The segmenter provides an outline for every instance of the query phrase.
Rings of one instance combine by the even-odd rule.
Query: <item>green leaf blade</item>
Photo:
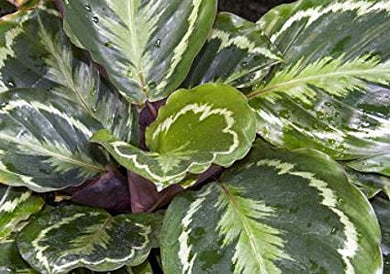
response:
[[[131,145],[113,138],[107,131],[100,131],[94,134],[91,141],[101,144],[119,163],[134,172],[151,180],[161,189],[171,184],[180,182],[185,176],[187,172],[197,174],[204,172],[212,163],[227,167],[233,164],[235,160],[241,159],[247,154],[255,137],[255,118],[244,96],[237,90],[227,85],[207,84],[188,90],[179,90],[170,96],[166,105],[160,109],[157,119],[146,131],[146,142],[151,152],[145,152]]]
[[[227,13],[219,13],[207,42],[200,53],[195,60],[184,84],[185,87],[191,87],[209,82],[213,82],[229,84],[240,88],[252,85],[262,79],[273,65],[280,63],[282,59],[277,49],[272,45],[259,27],[255,24],[233,14]]]
[[[285,63],[280,65],[266,83],[257,86],[255,91],[248,95],[252,99],[250,104],[257,111],[258,125],[258,133],[268,141],[276,145],[294,149],[302,147],[310,147],[323,151],[336,159],[347,160],[375,157],[390,149],[389,117],[388,107],[390,103],[388,95],[390,82],[389,43],[382,37],[389,37],[389,22],[390,15],[386,1],[372,1],[345,0],[341,1],[303,1],[278,7],[272,10],[257,23],[271,39],[282,53]],[[352,22],[344,25],[340,22]],[[385,166],[389,165],[387,160]]]
[[[349,184],[341,168],[322,153],[306,150],[291,152],[273,148],[258,141],[248,158],[221,177],[220,182],[206,186],[200,192],[189,192],[175,199],[168,210],[163,224],[162,253],[164,269],[170,273],[178,273],[187,272],[200,273],[204,271],[226,273],[308,273],[317,271],[351,273],[355,271],[370,272],[381,271],[382,263],[379,247],[380,233],[377,221],[367,200],[358,190]]]
[[[87,5],[81,1],[65,1],[67,31],[71,32],[85,48],[89,50],[96,61],[105,66],[111,79],[117,87],[132,103],[143,103],[147,99],[154,101],[164,98],[176,89],[184,79],[193,60],[203,44],[210,29],[216,13],[216,1],[193,0],[179,1],[160,1],[156,0],[142,1],[126,1],[119,2],[104,1],[98,4],[93,2]],[[113,62],[118,65],[113,67]]]
[[[36,269],[42,273],[66,273],[71,270],[80,267],[85,267],[94,271],[108,271],[117,269],[124,265],[137,265],[142,263],[147,257],[152,246],[156,245],[161,218],[157,215],[144,214],[130,215],[121,215],[114,217],[102,210],[76,206],[69,206],[54,210],[40,217],[31,223],[18,235],[18,247],[24,259]],[[62,243],[59,247],[58,242]]]

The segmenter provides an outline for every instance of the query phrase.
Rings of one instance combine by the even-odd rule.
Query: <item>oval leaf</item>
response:
[[[343,0],[339,1],[325,0],[304,0],[293,4],[280,6],[266,14],[258,23],[282,53],[285,63],[278,68],[268,81],[256,87],[248,97],[252,99],[250,104],[256,110],[258,118],[258,132],[266,139],[274,144],[292,149],[302,147],[311,147],[323,151],[337,159],[352,159],[373,157],[390,149],[390,88],[390,13],[388,1]],[[388,159],[385,164],[390,165]]]
[[[41,88],[77,103],[93,118],[97,120],[117,137],[126,141],[130,140],[131,128],[133,121],[132,107],[109,85],[102,80],[99,71],[89,62],[82,60],[82,54],[71,45],[62,29],[62,21],[57,13],[50,4],[46,4],[47,1],[41,1],[39,8],[29,11],[22,11],[6,17],[0,27],[0,40],[4,41],[4,45],[0,50],[0,92],[17,88]]]
[[[193,60],[203,44],[215,18],[216,8],[216,0],[190,0],[172,1],[150,0],[94,1],[71,0],[73,1],[65,1],[65,9],[67,29],[71,31],[70,36],[76,37],[83,47],[89,50],[96,61],[105,67],[112,81],[117,87],[131,102],[142,103],[147,99],[156,101],[167,96],[177,88],[184,79]]]
[[[222,13],[217,16],[217,19],[205,45],[195,60],[190,72],[184,84],[185,87],[190,87],[209,82],[213,82],[224,83],[240,87],[250,86],[259,81],[267,74],[271,66],[278,63],[282,60],[278,50],[274,47],[263,33],[259,26],[236,15],[228,13]]]
[[[111,136],[105,131],[101,131],[95,134],[91,140],[104,146],[119,163],[134,172],[151,180],[161,189],[166,186],[181,181],[188,172],[197,174],[206,171],[212,163],[226,167],[231,165],[235,161],[244,157],[248,152],[255,137],[255,118],[244,97],[238,90],[226,85],[207,84],[190,90],[179,90],[170,96],[166,105],[160,109],[157,119],[146,131],[146,142],[151,152],[145,152],[124,142],[120,142]]]
[[[91,178],[97,176],[104,171],[104,161],[97,161],[92,150],[88,145],[88,140],[94,131],[103,128],[100,124],[89,116],[82,108],[68,100],[39,89],[17,89],[0,94],[0,122],[0,182],[14,186],[25,186],[35,191],[42,192],[78,185]]]
[[[163,225],[162,236],[162,254],[164,270],[168,273],[311,273],[317,272],[330,273],[378,273],[382,267],[379,226],[369,202],[356,188],[349,184],[341,168],[326,155],[312,150],[304,150],[293,152],[272,148],[261,142],[257,142],[249,157],[243,162],[221,177],[220,182],[205,186],[200,192],[189,192],[175,199],[168,209]]]
[[[126,265],[137,265],[142,263],[147,257],[151,248],[156,245],[161,221],[161,215],[141,214],[120,215],[113,217],[103,210],[78,206],[66,206],[54,210],[41,216],[32,222],[22,230],[18,237],[18,247],[22,257],[40,273],[66,273],[75,268],[84,267],[96,271],[105,271],[114,270]]]
[[[13,232],[17,231],[17,227],[21,222],[25,221],[33,214],[39,212],[44,204],[44,202],[42,198],[35,196],[28,190],[16,188],[8,187],[0,184],[0,242],[6,238]]]

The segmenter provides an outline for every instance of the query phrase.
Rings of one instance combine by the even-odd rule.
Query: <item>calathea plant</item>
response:
[[[390,54],[390,2],[386,0],[304,0],[272,9],[255,24],[230,13],[217,13],[217,0],[71,0],[55,1],[12,1],[18,11],[0,18],[0,221],[0,273],[92,273],[97,272],[128,273],[374,273],[389,270],[390,230]]]

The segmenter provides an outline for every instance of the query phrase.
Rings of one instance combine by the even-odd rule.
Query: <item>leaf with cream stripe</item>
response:
[[[206,43],[200,53],[195,60],[190,72],[183,86],[190,87],[209,82],[214,82],[230,84],[236,87],[243,87],[255,84],[254,80],[258,82],[267,74],[272,66],[281,62],[282,59],[278,51],[263,33],[259,26],[236,15],[228,13],[220,13],[217,18],[212,31]]]
[[[65,1],[65,12],[66,28],[70,36],[76,38],[83,47],[90,51],[93,58],[107,69],[110,79],[116,86],[131,102],[141,104],[147,100],[155,101],[166,97],[176,89],[184,79],[196,55],[203,45],[211,27],[216,13],[216,0],[175,0],[171,1],[159,0],[128,0],[112,1],[108,0],[87,2],[79,0]]]
[[[40,89],[16,89],[6,92],[0,93],[0,139],[0,181],[5,184],[13,186],[25,186],[35,191],[42,192],[65,188],[71,186],[75,186],[102,173],[107,160],[97,150],[87,145],[88,141],[93,132],[102,128],[101,124],[92,118],[79,106],[73,102]]]
[[[376,273],[382,270],[379,226],[369,202],[362,193],[349,183],[342,168],[325,154],[312,150],[303,149],[292,152],[275,148],[259,140],[247,158],[222,175],[219,181],[203,187],[199,192],[190,191],[176,198],[168,208],[163,224],[162,235],[162,253],[164,272],[171,273],[311,273],[317,272],[338,273]]]
[[[244,96],[238,90],[226,85],[207,84],[188,90],[178,90],[169,97],[166,106],[161,107],[157,119],[146,129],[146,143],[151,152],[145,152],[125,142],[121,142],[109,135],[107,131],[97,132],[90,141],[101,144],[119,163],[134,172],[152,181],[161,189],[171,184],[180,182],[185,176],[187,172],[196,174],[201,173],[210,167],[212,163],[226,167],[230,166],[235,161],[244,157],[248,152],[255,137],[255,118]]]
[[[41,5],[36,9],[29,11],[20,11],[4,18],[4,23],[0,25],[0,40],[4,40],[4,46],[0,48],[0,91],[17,88],[41,88],[62,97],[68,98],[81,106],[93,118],[99,121],[107,129],[119,138],[128,141],[130,138],[133,121],[132,107],[120,95],[114,88],[103,80],[99,72],[92,63],[88,61],[82,53],[71,45],[62,28],[62,21],[57,12],[49,1],[41,1]]]
[[[388,0],[302,0],[292,4],[280,6],[267,13],[258,23],[271,40],[282,53],[284,62],[278,66],[265,83],[259,84],[249,96],[251,106],[257,111],[258,133],[273,144],[291,149],[303,147],[311,147],[322,151],[339,160],[351,160],[375,157],[390,149],[390,95],[390,44],[388,39],[390,35],[390,12]],[[387,168],[390,164],[387,159],[383,163]]]
[[[24,189],[9,187],[0,184],[0,241],[4,240],[13,232],[17,230],[17,226],[22,222],[26,221],[31,215],[36,213],[40,211],[44,203],[43,199],[37,196],[34,196],[31,191]]]
[[[125,265],[135,266],[140,264],[146,260],[151,248],[158,245],[159,230],[161,225],[161,214],[133,214],[119,215],[114,217],[99,209],[70,205],[55,209],[39,217],[26,226],[18,236],[18,248],[23,258],[34,268],[41,273],[66,273],[79,267],[84,267],[94,271],[108,271],[117,269]]]

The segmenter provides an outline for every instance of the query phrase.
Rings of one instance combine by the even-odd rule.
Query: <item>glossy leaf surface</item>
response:
[[[380,198],[378,198],[374,200],[373,205],[374,208],[380,224],[382,233],[382,250],[384,262],[384,273],[389,273],[390,269],[390,201]]]
[[[215,17],[216,9],[216,0],[176,0],[172,1],[158,0],[151,0],[89,1],[74,0],[65,2],[65,16],[67,28],[70,35],[76,37],[79,43],[88,50],[96,61],[105,67],[112,81],[116,86],[131,102],[142,103],[147,99],[155,101],[166,97],[177,88],[184,79],[194,58],[201,48],[210,30]]]
[[[117,269],[124,265],[137,265],[142,263],[147,257],[151,248],[157,245],[159,229],[161,222],[161,215],[141,214],[120,215],[113,217],[102,210],[92,208],[76,206],[66,206],[54,210],[39,217],[23,229],[18,238],[18,247],[22,257],[40,273],[66,273],[75,268],[84,267],[96,271],[108,271]]]
[[[96,161],[88,144],[88,140],[92,133],[101,128],[100,124],[92,118],[77,105],[72,102],[41,89],[15,89],[0,94],[0,102],[3,102],[0,111],[0,181],[11,186],[25,186],[33,190],[41,192],[78,185],[86,180],[98,175],[104,171],[104,165],[100,162]]]
[[[93,118],[97,120],[117,137],[126,141],[130,138],[131,128],[133,120],[131,106],[109,85],[102,80],[99,72],[92,63],[86,60],[81,52],[77,51],[71,45],[62,29],[62,21],[51,5],[41,1],[40,7],[31,11],[22,11],[6,17],[0,26],[0,39],[4,44],[0,51],[0,91],[17,88],[43,88],[49,92],[68,99],[78,104]]]
[[[355,184],[357,186],[365,193],[368,198],[372,198],[376,195],[382,190],[390,199],[390,178],[386,176],[383,176],[379,174],[359,172],[350,168],[346,167],[345,166],[345,170],[351,183]]]
[[[18,230],[18,225],[22,222],[26,221],[31,215],[40,211],[44,203],[43,199],[39,197],[33,195],[30,190],[8,187],[0,184],[0,242],[4,240],[14,232]]]
[[[230,84],[236,87],[241,87],[253,85],[255,81],[259,81],[268,73],[271,66],[278,63],[282,60],[277,49],[272,45],[268,39],[263,33],[259,26],[236,15],[228,13],[220,13],[217,17],[216,21],[206,43],[197,57],[183,86],[190,87],[209,82],[214,82]]]
[[[226,85],[206,84],[190,90],[179,90],[170,96],[165,106],[161,107],[157,120],[146,130],[146,143],[151,152],[145,152],[131,145],[117,140],[104,131],[97,132],[91,140],[104,146],[119,163],[134,172],[156,183],[160,190],[170,184],[179,182],[183,179],[187,172],[196,174],[204,172],[212,163],[226,167],[232,165],[234,161],[243,158],[248,152],[255,137],[255,118],[244,96],[234,88]]]
[[[168,209],[164,221],[162,235],[162,254],[164,269],[167,273],[309,273],[315,272],[332,273],[375,273],[381,271],[380,234],[379,227],[373,211],[368,201],[356,188],[349,184],[341,168],[326,155],[312,150],[303,150],[292,152],[273,148],[259,141],[247,158],[222,176],[218,182],[206,186],[197,192],[189,192],[175,199]]]
[[[32,269],[21,257],[18,251],[16,240],[15,236],[11,236],[6,239],[0,240],[0,273],[5,274],[13,274],[17,273],[24,274],[38,274],[38,272]]]
[[[390,88],[390,44],[388,40],[390,36],[390,14],[388,1],[341,0],[337,1],[305,0],[292,4],[280,6],[266,14],[258,23],[281,52],[285,61],[265,83],[257,86],[250,95],[252,107],[257,111],[258,121],[258,132],[266,139],[274,144],[289,148],[310,147],[323,151],[337,159],[353,159],[375,157],[390,149]],[[390,165],[387,159],[385,165]]]

